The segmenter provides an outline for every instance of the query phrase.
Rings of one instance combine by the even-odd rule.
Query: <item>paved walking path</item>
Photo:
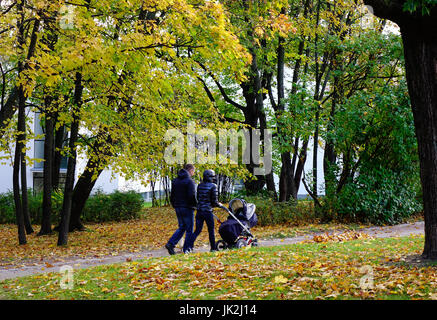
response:
[[[52,263],[48,268],[45,262],[40,265],[32,265],[15,268],[0,267],[0,281],[2,280],[26,276],[39,273],[58,272],[62,266],[67,265],[77,269],[87,268],[100,265],[112,264],[138,260],[153,257],[159,257],[168,255],[167,249],[157,250],[134,253],[126,253],[115,256],[111,256],[96,258],[68,258],[61,262]],[[364,233],[375,238],[400,237],[424,233],[424,222],[417,222],[415,223],[384,227],[372,227],[360,229],[359,232]],[[323,234],[326,232],[319,232],[300,236],[280,239],[258,240],[260,246],[272,246],[298,243],[307,240],[311,240],[316,234]],[[209,248],[205,246],[196,249],[196,252],[206,252]],[[338,233],[342,231],[338,230],[329,232],[330,233]]]

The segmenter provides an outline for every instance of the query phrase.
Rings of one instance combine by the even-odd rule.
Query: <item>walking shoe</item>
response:
[[[167,243],[165,246],[165,248],[169,251],[167,252],[171,255],[174,255],[175,254],[174,247]]]
[[[192,249],[188,249],[184,251],[184,254],[189,254],[193,252]]]

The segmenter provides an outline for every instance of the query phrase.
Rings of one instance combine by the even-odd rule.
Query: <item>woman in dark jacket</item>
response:
[[[205,170],[203,174],[203,181],[198,185],[197,190],[197,204],[196,223],[196,227],[194,232],[191,237],[190,246],[190,250],[192,250],[194,246],[194,242],[202,230],[205,221],[208,229],[211,251],[216,251],[215,243],[214,224],[213,207],[218,207],[223,205],[218,201],[218,194],[217,187],[215,179],[215,172],[212,170]]]

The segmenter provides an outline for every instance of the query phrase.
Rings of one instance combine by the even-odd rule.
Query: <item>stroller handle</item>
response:
[[[218,207],[227,211],[229,211],[224,205],[220,203],[220,205]]]

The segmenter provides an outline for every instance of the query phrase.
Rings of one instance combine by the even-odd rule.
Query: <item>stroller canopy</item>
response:
[[[250,220],[253,216],[255,213],[256,208],[255,204],[249,203],[248,205],[245,200],[237,198],[233,199],[229,202],[229,209],[234,215],[245,220]]]

